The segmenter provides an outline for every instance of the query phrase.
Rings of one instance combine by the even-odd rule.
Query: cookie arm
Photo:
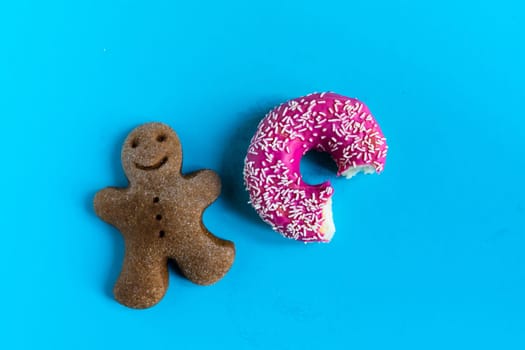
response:
[[[125,208],[126,197],[123,189],[108,187],[96,193],[93,201],[95,212],[101,219],[110,224],[117,227],[117,224],[125,217],[123,214],[124,206]]]
[[[188,174],[184,176],[187,185],[189,184],[188,188],[190,192],[189,197],[196,198],[203,203],[205,207],[209,206],[212,202],[216,200],[220,194],[221,188],[221,181],[219,175],[215,172],[211,170],[205,169]]]

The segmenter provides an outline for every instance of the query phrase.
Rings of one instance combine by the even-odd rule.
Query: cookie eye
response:
[[[164,142],[166,140],[166,136],[164,135],[158,135],[157,137],[157,141],[160,142]]]
[[[138,145],[139,144],[138,139],[133,139],[132,144],[131,142],[131,146],[132,148],[136,148]]]

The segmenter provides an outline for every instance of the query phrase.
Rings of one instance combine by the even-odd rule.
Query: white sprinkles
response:
[[[351,168],[366,166],[373,167],[378,173],[383,170],[388,147],[379,126],[363,103],[355,99],[328,92],[324,92],[320,94],[316,93],[288,101],[271,110],[261,122],[251,141],[245,161],[244,174],[244,182],[250,196],[250,202],[262,219],[286,237],[302,241],[325,241],[329,240],[321,230],[324,223],[323,210],[333,193],[332,187],[327,183],[317,186],[311,186],[302,181],[299,168],[299,159],[310,150],[314,149],[330,153],[338,167],[338,176]]]

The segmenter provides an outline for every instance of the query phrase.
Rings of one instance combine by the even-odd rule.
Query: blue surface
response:
[[[521,349],[525,348],[525,107],[525,6],[520,1],[274,1],[165,1],[104,1],[4,1],[0,6],[0,98],[2,166],[2,204],[0,349],[31,348],[74,349],[116,348],[183,349],[237,348],[242,349],[344,348],[349,349]],[[185,172],[207,167],[216,170],[223,177],[223,195],[205,212],[204,221],[211,231],[236,243],[237,257],[231,272],[211,288],[193,285],[172,271],[168,293],[158,306],[144,311],[129,310],[114,301],[110,293],[122,262],[123,244],[120,234],[95,216],[91,205],[94,193],[105,185],[126,185],[119,158],[121,141],[134,126],[153,120],[167,123],[177,130],[183,145]],[[309,156],[302,169],[309,182],[331,179],[335,187],[334,210],[337,232],[332,244],[306,245],[283,239],[262,223],[247,204],[241,181],[242,158],[259,119],[272,105],[310,92],[324,89],[359,98],[369,105],[389,139],[390,153],[384,175],[338,180],[326,165]]]

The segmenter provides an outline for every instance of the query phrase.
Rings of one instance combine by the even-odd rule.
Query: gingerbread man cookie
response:
[[[114,295],[120,303],[133,308],[146,308],[158,303],[165,294],[168,284],[168,259],[174,259],[181,271],[192,282],[202,285],[209,285],[221,279],[231,267],[235,254],[234,243],[216,237],[205,228],[202,221],[203,212],[220,194],[220,180],[217,174],[210,170],[203,170],[185,175],[181,175],[182,156],[181,145],[177,135],[169,126],[159,123],[150,123],[138,127],[129,134],[122,147],[122,164],[129,181],[129,188],[106,188],[97,193],[94,200],[95,213],[103,220],[119,229],[125,239],[125,256],[122,270],[114,288]]]

